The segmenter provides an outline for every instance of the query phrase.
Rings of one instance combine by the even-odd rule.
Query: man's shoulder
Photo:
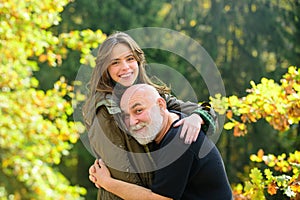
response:
[[[170,110],[169,112],[174,113],[178,115],[180,119],[187,117],[188,116],[184,113],[179,111],[174,110]]]

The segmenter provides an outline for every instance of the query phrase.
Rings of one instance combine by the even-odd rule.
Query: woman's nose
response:
[[[129,68],[129,64],[125,61],[122,61],[121,64],[122,70],[125,70]]]

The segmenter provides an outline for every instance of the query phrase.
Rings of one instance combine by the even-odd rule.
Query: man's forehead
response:
[[[126,108],[132,108],[134,104],[135,105],[142,105],[146,103],[147,97],[146,97],[144,92],[138,91],[134,91],[136,92],[128,93],[124,93],[121,103],[121,107]]]
[[[144,84],[138,84],[130,87],[125,91],[121,99],[121,109],[125,109],[129,104],[132,104],[138,102],[142,104],[142,103],[144,104],[151,100],[151,97],[154,98],[152,93],[157,90],[151,88],[151,86]]]

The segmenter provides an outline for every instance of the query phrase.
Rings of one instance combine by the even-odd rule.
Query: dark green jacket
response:
[[[147,155],[148,150],[147,146],[140,145],[135,139],[128,134],[126,134],[121,118],[121,111],[117,104],[112,100],[111,96],[107,95],[106,98],[97,103],[97,113],[92,125],[89,130],[88,136],[91,148],[96,158],[100,158],[105,162],[109,169],[112,177],[121,180],[146,187],[150,187],[152,176],[151,169],[154,169],[154,164],[148,153]],[[187,114],[190,114],[195,111],[201,115],[205,122],[205,126],[201,126],[206,129],[208,126],[212,126],[214,131],[216,126],[216,117],[213,111],[208,104],[199,105],[194,103],[181,101],[172,96],[167,95],[163,96],[166,100],[168,109],[180,111]],[[99,189],[97,200],[116,200],[120,198],[108,192],[103,189]]]

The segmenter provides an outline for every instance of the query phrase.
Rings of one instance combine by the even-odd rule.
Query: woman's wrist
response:
[[[197,118],[198,118],[201,125],[205,124],[205,123],[201,116],[197,113],[192,113],[191,115],[197,116]]]
[[[198,114],[200,116],[204,123],[203,122],[202,130],[207,133],[208,131],[214,133],[216,130],[216,126],[215,122],[213,118],[209,113],[209,112],[200,108],[198,108],[194,110],[191,114]]]

